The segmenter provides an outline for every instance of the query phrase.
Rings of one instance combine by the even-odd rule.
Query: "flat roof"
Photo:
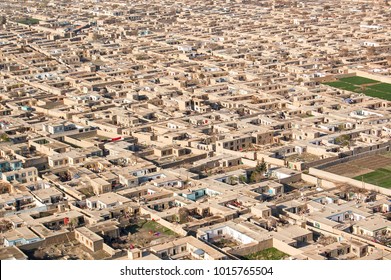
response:
[[[10,246],[12,247],[8,247],[0,248],[0,260],[25,260],[29,258],[18,248],[14,246]]]
[[[81,228],[76,228],[75,231],[80,233],[80,234],[84,236],[92,241],[99,241],[104,239],[86,227],[79,227]]]

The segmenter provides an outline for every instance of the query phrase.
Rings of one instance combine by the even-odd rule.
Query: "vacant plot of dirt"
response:
[[[386,155],[375,155],[358,159],[345,163],[340,164],[326,168],[325,171],[344,176],[352,178],[369,173],[376,170],[380,168],[387,168],[387,166],[391,166],[391,158],[388,154]]]
[[[344,164],[340,164],[330,167],[326,168],[325,171],[344,176],[349,177],[354,177],[360,175],[365,174],[372,171],[371,169],[363,168],[360,167],[355,165],[352,165],[348,163],[342,163]]]
[[[158,222],[152,221],[147,221],[141,219],[127,227],[122,229],[120,238],[115,239],[110,241],[109,244],[115,249],[128,249],[134,247],[140,248],[141,247],[150,246],[174,240],[179,236],[174,232],[165,227],[161,226]]]
[[[27,252],[26,253],[30,259],[37,260],[60,260],[64,259],[83,260],[95,260],[104,259],[110,256],[105,252],[103,250],[95,252],[90,251],[88,248],[82,245],[78,241],[73,240],[73,241],[66,243],[52,245],[39,248],[33,251]]]
[[[375,170],[386,166],[391,165],[391,158],[383,156],[377,155],[379,156],[375,156],[367,157],[352,161],[350,164],[353,164],[357,166],[361,166],[361,167],[370,169]]]

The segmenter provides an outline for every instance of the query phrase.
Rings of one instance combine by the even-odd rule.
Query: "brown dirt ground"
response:
[[[326,168],[325,171],[344,176],[352,178],[358,176],[368,173],[380,168],[391,165],[391,158],[387,156],[379,155],[375,155],[371,156],[358,159],[345,163],[340,164]]]

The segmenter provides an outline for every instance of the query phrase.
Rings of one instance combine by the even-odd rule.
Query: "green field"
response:
[[[391,93],[391,84],[383,83],[379,83],[371,86],[368,86],[368,88],[378,91]]]
[[[374,97],[382,99],[391,101],[391,92],[388,93],[382,92],[376,90],[370,89],[372,88],[367,88],[367,89],[362,92],[362,91],[357,90],[356,92],[361,92],[368,96]]]
[[[366,183],[373,184],[382,187],[387,188],[391,188],[391,167],[389,166],[388,166],[384,168],[380,168],[374,171],[360,176],[354,177],[354,179],[358,180],[363,181]]]
[[[362,77],[358,76],[354,76],[354,77],[341,78],[340,81],[351,84],[356,85],[371,84],[375,83],[379,83],[378,81]]]
[[[249,260],[280,260],[288,256],[290,256],[286,254],[273,247],[272,247],[255,253],[243,256],[242,259]]]
[[[324,83],[324,84],[332,87],[354,92],[358,93],[362,93],[368,96],[379,98],[391,101],[391,84],[386,83],[382,83],[378,81],[358,76],[353,76],[355,77],[341,78],[340,80],[333,82],[328,82]]]
[[[345,82],[339,81],[335,81],[337,82],[332,82],[324,83],[324,84],[337,88],[345,90],[353,91],[357,89],[358,88],[354,85]]]

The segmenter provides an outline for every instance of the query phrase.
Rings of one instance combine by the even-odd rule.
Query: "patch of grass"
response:
[[[10,140],[9,137],[6,133],[3,133],[0,137],[0,142],[6,142]]]
[[[386,83],[382,83],[378,81],[358,76],[353,77],[343,78],[342,77],[339,81],[323,83],[332,87],[359,93],[362,93],[368,96],[374,97],[382,99],[391,101],[391,84]],[[368,86],[363,86],[368,84]]]
[[[303,114],[299,116],[302,118],[307,118],[312,117],[315,115],[309,114]]]
[[[284,253],[273,247],[255,253],[243,256],[242,258],[246,260],[280,260],[290,255]]]
[[[39,20],[34,18],[25,18],[17,20],[17,22],[22,24],[29,25],[34,25],[39,24]]]
[[[372,184],[385,188],[391,188],[391,166],[388,166],[384,168],[380,168],[372,172],[367,173],[363,175],[354,177],[354,179],[361,181],[361,180],[365,182],[366,183]]]
[[[391,94],[391,84],[385,83],[378,83],[380,84],[371,85],[373,86],[369,86],[367,87],[378,91],[384,92],[390,94]]]
[[[354,76],[354,77],[341,78],[340,81],[351,84],[356,85],[360,85],[369,84],[378,83],[378,81],[362,77],[358,76]]]
[[[384,169],[391,172],[391,166],[386,166],[381,169]]]
[[[169,229],[161,225],[155,221],[148,221],[144,223],[143,223],[141,227],[144,229],[149,230],[156,232],[159,232],[166,235],[176,235],[176,233]]]
[[[391,93],[383,92],[369,88],[367,88],[363,93],[368,96],[380,98],[382,99],[391,101]]]
[[[353,91],[357,89],[357,87],[351,84],[343,82],[337,81],[336,82],[332,82],[324,83],[325,84],[335,88],[338,88],[344,90]]]

